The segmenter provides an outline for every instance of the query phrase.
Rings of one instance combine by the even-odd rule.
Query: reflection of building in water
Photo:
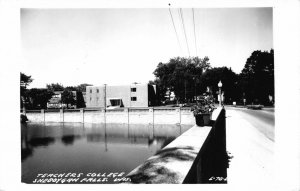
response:
[[[145,107],[152,106],[156,105],[156,86],[147,84],[130,84],[132,85],[112,86],[107,85],[99,86],[86,86],[86,107],[107,107],[111,106],[126,107]]]

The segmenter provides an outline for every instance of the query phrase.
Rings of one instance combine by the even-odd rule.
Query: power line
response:
[[[196,53],[196,57],[198,55],[197,52],[197,42],[196,35],[195,22],[194,12],[194,8],[192,8],[193,15],[193,19],[194,33],[195,45]]]
[[[177,40],[178,43],[181,51],[182,51],[181,45],[179,39],[178,34],[176,30],[175,24],[173,18],[170,8],[169,7],[169,11],[172,22],[176,36]]]
[[[187,44],[187,48],[189,56],[190,56],[189,46],[188,43],[185,29],[184,21],[181,7],[180,10],[180,12],[181,20],[184,32],[186,44]]]

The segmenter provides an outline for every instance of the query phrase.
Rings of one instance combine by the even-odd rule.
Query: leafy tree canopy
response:
[[[46,85],[47,89],[54,92],[55,91],[63,91],[64,90],[64,86],[62,84],[56,83],[50,83],[52,84],[48,84]]]
[[[257,102],[265,104],[269,104],[269,96],[274,96],[274,51],[272,48],[270,52],[266,51],[263,52],[258,50],[253,52],[247,60],[245,65],[240,75],[240,85],[247,98],[251,102]]]
[[[229,103],[236,100],[239,94],[238,81],[238,75],[231,70],[231,68],[223,67],[216,67],[214,68],[208,69],[201,77],[200,82],[202,91],[205,91],[206,87],[210,87],[210,88],[213,93],[213,95],[217,95],[219,89],[218,84],[219,81],[221,81],[223,85],[222,88],[222,93],[223,91],[226,98],[225,101]]]
[[[67,106],[68,109],[69,104],[72,105],[76,104],[75,96],[71,90],[66,89],[62,92],[61,97],[61,102],[66,104]]]
[[[23,98],[24,100],[26,96],[26,90],[28,85],[33,81],[32,77],[21,72],[20,75],[20,93]]]
[[[47,109],[47,102],[51,99],[54,94],[53,92],[47,89],[41,89],[33,88],[28,91],[28,95],[30,99],[30,103],[29,103],[28,107],[32,109]]]
[[[21,87],[25,87],[25,88],[34,80],[31,78],[32,77],[21,72],[20,75],[20,85]]]
[[[168,63],[159,63],[157,67],[154,72],[156,80],[154,81],[162,93],[164,94],[168,91],[174,91],[176,96],[177,100],[181,101],[194,99],[193,98],[196,93],[195,83],[199,82],[200,77],[204,71],[210,68],[209,58],[207,57],[202,59],[197,57],[183,58],[185,57],[178,57],[170,59]]]
[[[76,87],[78,91],[82,92],[86,92],[86,87],[88,86],[92,86],[92,84],[82,83],[84,84],[81,84]]]
[[[27,105],[27,104],[29,101],[27,86],[33,81],[32,77],[21,72],[20,75],[20,101],[21,105],[20,103],[21,108],[22,108]]]

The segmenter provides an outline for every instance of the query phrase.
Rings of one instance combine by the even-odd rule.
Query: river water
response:
[[[124,174],[124,176],[147,159],[165,146],[191,127],[191,125],[165,125],[131,124],[93,124],[71,123],[29,123],[21,125],[21,149],[22,171],[22,182],[27,183],[33,183],[37,181],[37,177],[45,176],[45,174],[74,173],[79,176],[80,172],[82,176],[106,174],[113,173],[121,175]],[[117,183],[113,178],[109,178],[102,183]],[[81,181],[71,183],[92,183],[94,182]]]

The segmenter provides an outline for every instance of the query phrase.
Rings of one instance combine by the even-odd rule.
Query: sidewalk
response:
[[[236,185],[240,186],[243,185],[243,188],[247,188],[247,186],[252,186],[262,188],[262,187],[271,188],[274,186],[274,176],[273,172],[274,168],[273,166],[274,162],[274,142],[273,142],[267,138],[248,122],[241,117],[236,111],[232,110],[227,110],[226,115],[227,151],[231,153],[232,158],[228,169],[228,175],[227,177],[229,185]]]

